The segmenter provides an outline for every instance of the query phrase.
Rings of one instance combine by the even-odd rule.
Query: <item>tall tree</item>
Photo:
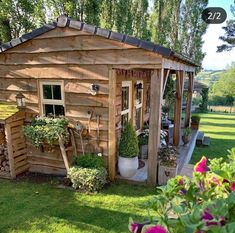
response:
[[[229,20],[227,21],[227,25],[224,27],[223,28],[225,31],[225,35],[220,37],[221,40],[225,43],[217,47],[217,52],[228,51],[232,50],[235,46],[235,1],[233,6],[232,4],[231,7],[231,11],[233,15],[234,19]]]
[[[208,0],[186,0],[182,7],[181,18],[181,29],[179,38],[180,40],[180,46],[179,51],[191,58],[193,61],[200,65],[201,65],[203,59],[205,55],[202,51],[203,40],[202,37],[205,33],[208,25],[202,20],[201,15],[202,11],[206,8],[208,4]]]

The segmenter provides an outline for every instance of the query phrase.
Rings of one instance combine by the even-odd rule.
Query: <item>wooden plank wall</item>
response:
[[[8,149],[8,154],[9,158],[10,168],[11,177],[14,178],[18,175],[28,170],[29,166],[27,160],[27,151],[26,142],[24,136],[22,132],[22,127],[24,124],[25,116],[25,112],[21,111],[15,114],[11,117],[6,120],[5,125],[5,131]]]
[[[97,127],[95,114],[101,115],[100,122],[100,145],[103,149],[103,154],[107,162],[108,150],[108,125],[109,113],[108,109],[109,103],[109,82],[108,80],[109,70],[118,65],[125,67],[138,66],[136,67],[161,65],[162,59],[160,55],[118,42],[110,40],[76,30],[65,28],[57,28],[53,30],[5,52],[0,55],[0,102],[15,102],[15,96],[18,92],[22,92],[26,98],[26,104],[28,108],[36,113],[40,112],[39,103],[39,91],[38,82],[47,80],[51,81],[64,80],[65,92],[65,116],[70,119],[81,121],[85,129],[87,126],[87,112],[92,110],[94,114],[91,120],[91,133],[93,141],[95,140]],[[100,92],[95,96],[89,95],[89,89],[92,83],[100,84]],[[81,153],[80,139],[76,138],[78,153]],[[120,114],[116,117],[117,123],[120,119]],[[120,105],[120,95],[117,100]],[[118,93],[120,94],[120,88]],[[120,112],[120,106],[118,108]]]

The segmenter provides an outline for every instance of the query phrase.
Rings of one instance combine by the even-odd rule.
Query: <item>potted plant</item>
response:
[[[138,138],[138,140],[140,148],[140,158],[143,159],[147,159],[148,155],[148,145],[149,133],[149,129],[146,129],[143,131],[144,132],[140,134]]]
[[[160,148],[158,154],[159,161],[158,174],[158,184],[161,185],[165,185],[169,179],[175,177],[177,173],[178,168],[177,161],[177,155],[178,153],[174,146],[169,146]]]
[[[138,168],[138,158],[139,152],[138,139],[136,135],[136,133],[131,123],[129,121],[124,127],[123,131],[122,132],[119,145],[119,149],[118,166],[121,176],[128,178],[133,176],[135,175]]]
[[[200,129],[199,128],[199,125],[201,117],[198,115],[194,115],[192,116],[191,117],[191,129],[196,130]]]
[[[185,146],[190,140],[191,136],[191,130],[188,126],[186,129],[185,127],[183,134],[182,139],[184,143]]]

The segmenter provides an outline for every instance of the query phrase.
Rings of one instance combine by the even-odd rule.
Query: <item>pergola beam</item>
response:
[[[162,69],[157,69],[159,70],[154,70],[151,76],[150,100],[150,109],[149,130],[149,134],[148,155],[148,184],[154,187],[157,183],[157,162],[158,152],[160,145],[161,122],[161,110],[162,100],[163,80],[164,70]]]

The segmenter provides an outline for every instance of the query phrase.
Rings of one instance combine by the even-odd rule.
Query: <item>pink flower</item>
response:
[[[218,186],[220,186],[220,182],[219,181],[216,177],[212,177],[212,178],[213,179],[209,180],[209,184],[214,184]]]
[[[158,225],[151,227],[146,230],[145,233],[167,233],[166,229],[163,227],[159,225]]]
[[[235,182],[232,182],[230,186],[231,190],[234,191],[235,191]]]
[[[181,177],[178,182],[178,185],[184,185],[184,181],[183,177]]]
[[[136,223],[132,223],[131,226],[131,233],[141,233],[142,229],[144,225],[145,224]]]
[[[196,172],[202,173],[202,174],[208,171],[209,171],[209,169],[206,164],[207,160],[207,159],[204,155],[199,162],[195,165],[194,170]]]

